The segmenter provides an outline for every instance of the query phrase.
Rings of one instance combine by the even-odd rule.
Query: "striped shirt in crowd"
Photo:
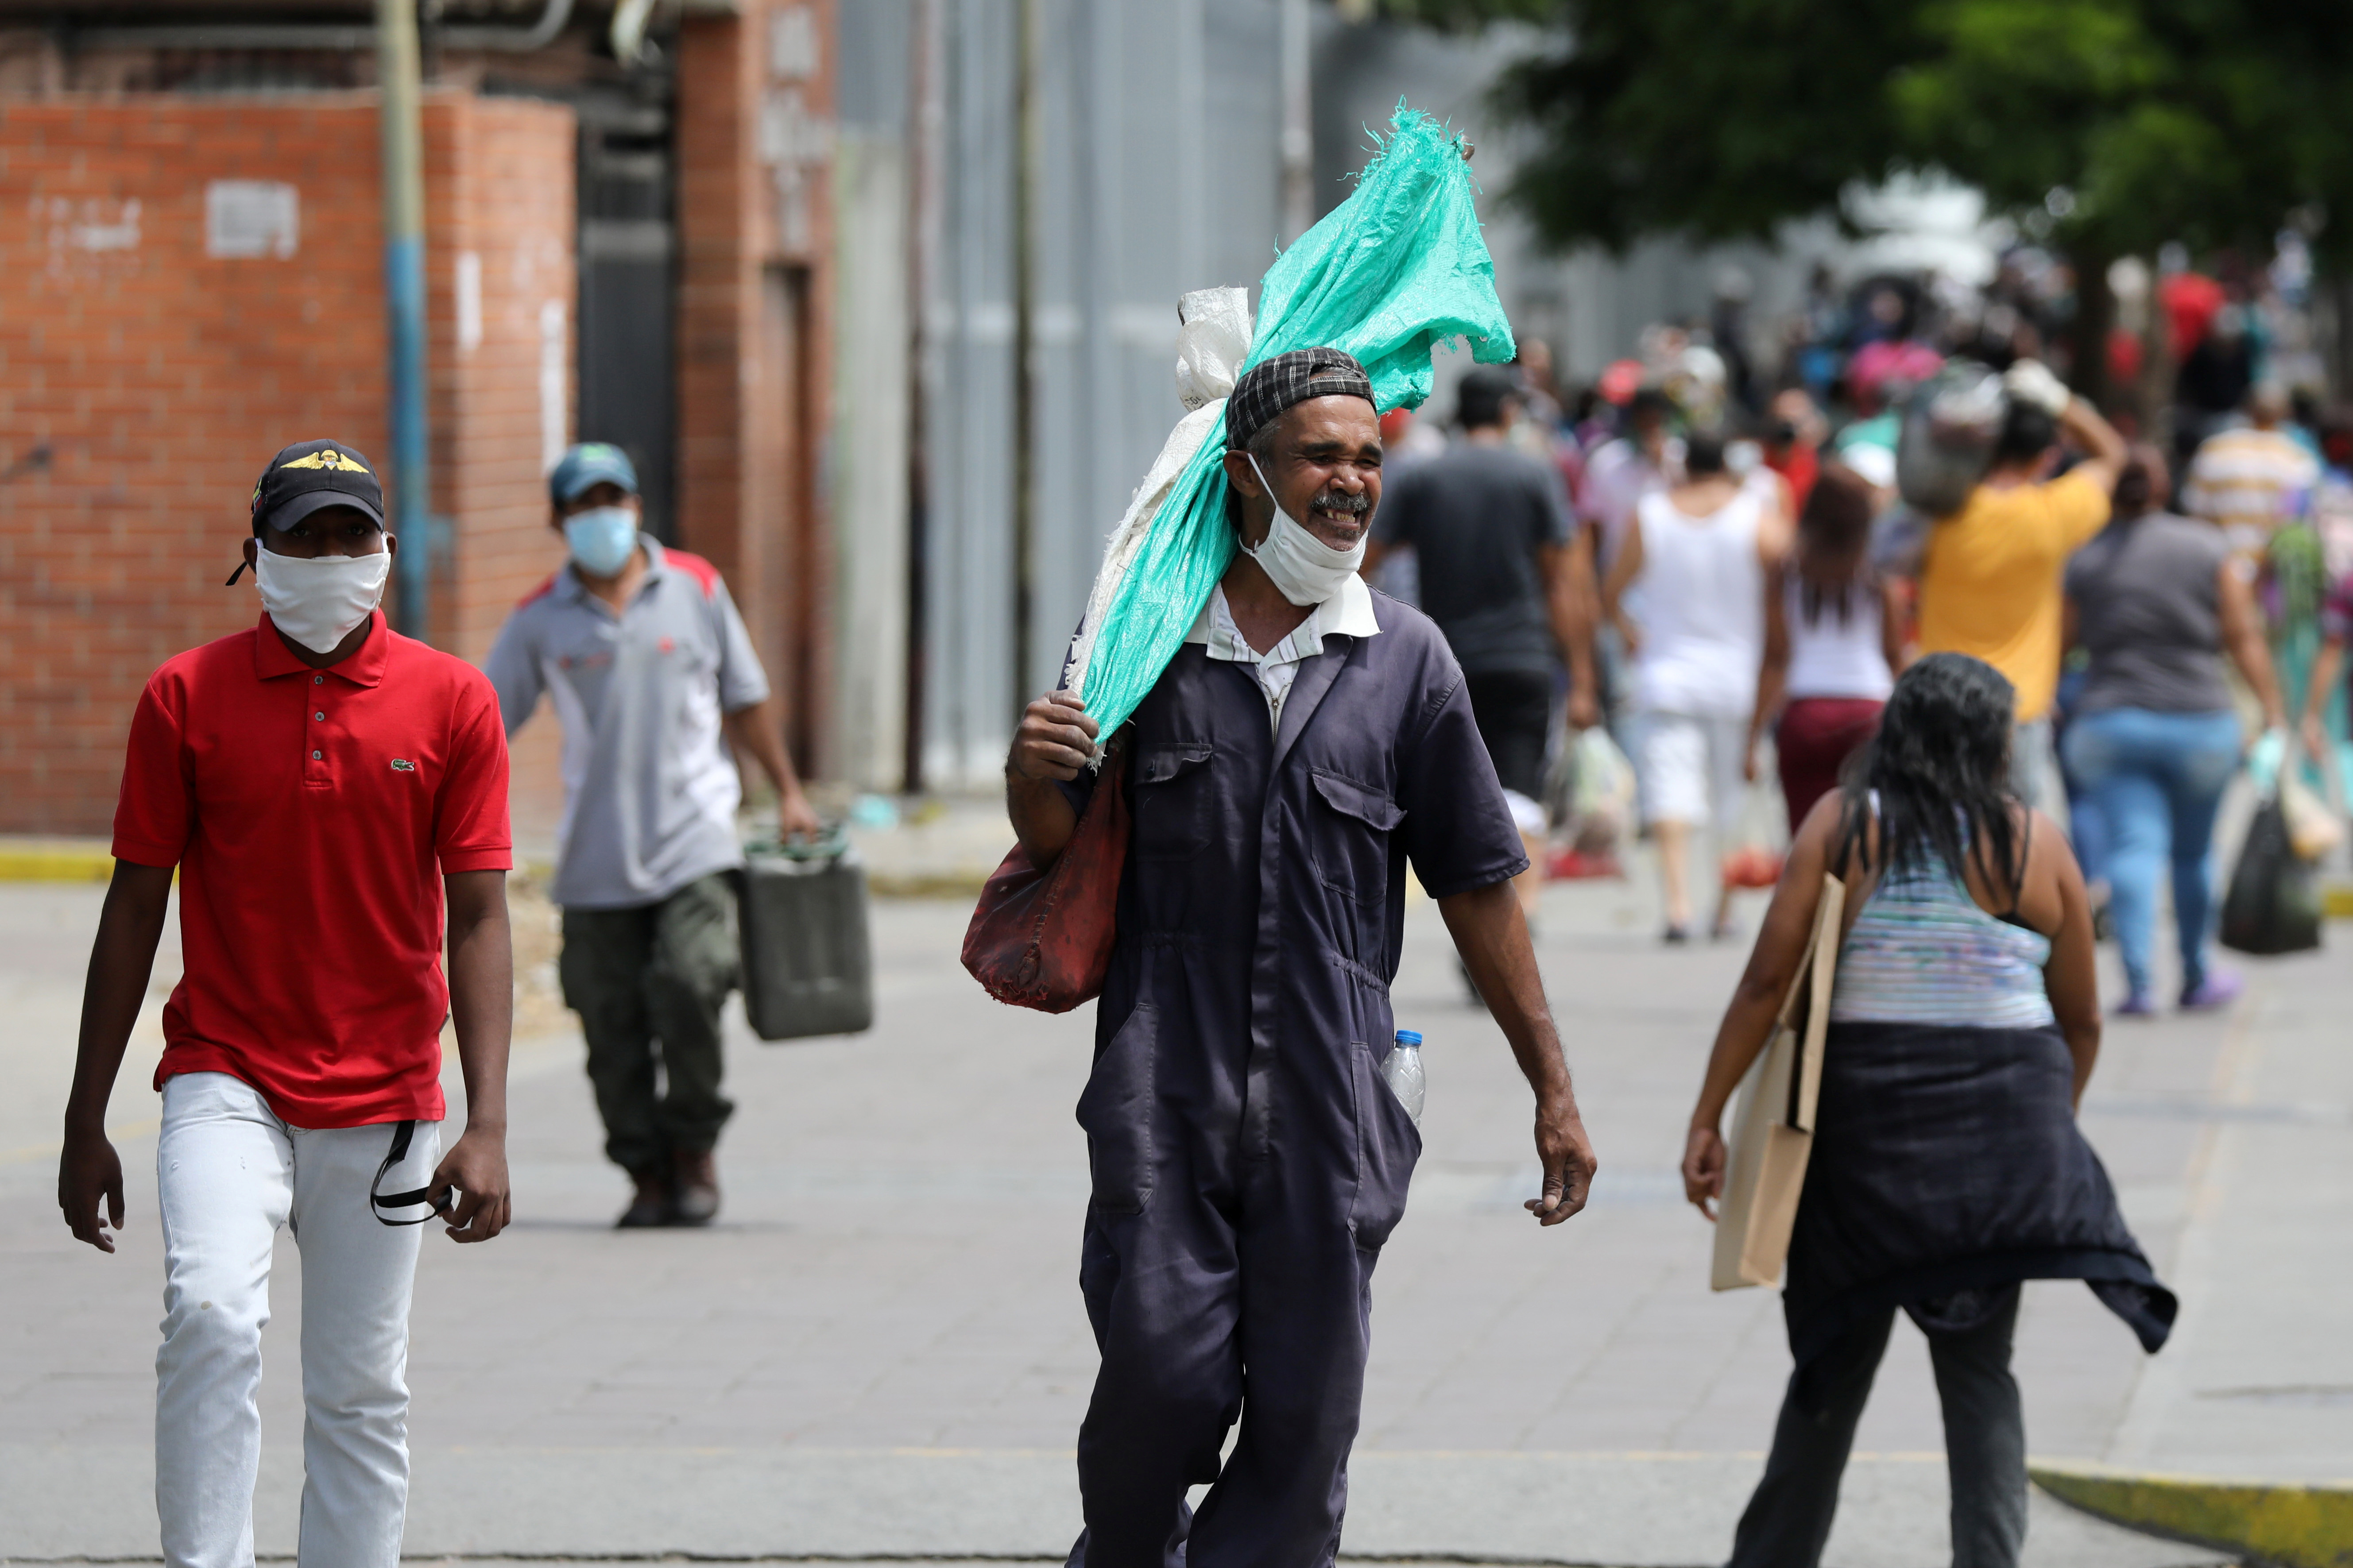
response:
[[[2220,431],[2200,446],[2186,477],[2182,499],[2185,511],[2221,527],[2235,551],[2247,555],[2261,555],[2280,523],[2302,515],[2320,476],[2317,462],[2306,448],[2284,432],[2247,427]]]

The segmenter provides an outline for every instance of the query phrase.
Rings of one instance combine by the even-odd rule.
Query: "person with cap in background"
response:
[[[708,1224],[720,1206],[713,1149],[733,1106],[723,1096],[720,1011],[740,974],[732,877],[744,864],[734,818],[743,795],[736,758],[749,752],[779,795],[779,831],[790,837],[820,831],[785,749],[765,673],[724,583],[711,563],[644,534],[635,468],[617,447],[593,442],[570,447],[549,475],[553,529],[565,540],[570,559],[511,614],[486,662],[510,736],[530,719],[544,692],[563,722],[565,803],[552,897],[564,912],[559,973],[566,1003],[580,1016],[608,1157],[631,1175],[634,1192],[617,1224],[624,1228]]]
[[[1528,864],[1452,656],[1432,621],[1367,587],[1357,573],[1382,489],[1382,454],[1369,377],[1348,353],[1312,348],[1276,355],[1244,373],[1226,407],[1224,468],[1239,552],[1110,756],[1125,775],[1134,815],[1091,1076],[1077,1107],[1092,1168],[1080,1281],[1103,1360],[1077,1448],[1085,1529],[1073,1564],[1322,1563],[1337,1539],[1368,1351],[1370,1274],[1404,1206],[1421,1136],[1386,1079],[1409,860],[1433,899],[1534,1091],[1544,1194],[1525,1205],[1547,1226],[1581,1209],[1595,1168],[1512,880]],[[1097,787],[1098,725],[1066,689],[1029,704],[1008,759],[1008,808],[1032,862],[1052,866]],[[1197,1515],[1185,1500],[1198,1483],[1211,1483]]]
[[[148,984],[177,868],[185,971],[164,1010],[157,1173],[165,1276],[155,1425],[155,1494],[164,1560],[175,1568],[230,1568],[253,1563],[252,1510],[262,1435],[258,1402],[274,1238],[286,1227],[301,1251],[301,1392],[306,1413],[300,1561],[344,1568],[393,1568],[400,1561],[409,1477],[406,1435],[408,1318],[421,1225],[439,1216],[459,1243],[493,1238],[509,1221],[504,1088],[513,994],[504,875],[510,867],[507,751],[491,685],[471,665],[392,632],[378,606],[395,551],[372,465],[347,443],[314,439],[279,451],[255,488],[239,577],[252,568],[265,611],[257,626],[170,658],[150,678],[133,714],[112,842],[115,867],[90,961],[58,1177],[58,1202],[74,1237],[109,1254],[127,1217],[121,1161],[106,1135],[107,1105]],[[443,1154],[439,1035],[452,1022],[466,1087],[466,1131]]]

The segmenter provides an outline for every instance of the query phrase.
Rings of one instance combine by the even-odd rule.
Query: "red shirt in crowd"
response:
[[[1818,451],[1811,446],[1793,441],[1788,447],[1778,452],[1769,447],[1766,449],[1765,461],[1767,466],[1781,476],[1788,485],[1793,513],[1802,510],[1813,486],[1819,478],[1820,464]]]
[[[337,665],[317,671],[294,658],[269,621],[171,658],[150,679],[133,718],[111,851],[118,859],[154,868],[178,866],[185,974],[164,1010],[166,1045],[154,1084],[183,1072],[225,1072],[256,1088],[285,1122],[315,1130],[443,1116],[438,1037],[449,1000],[442,968],[442,874],[511,868],[507,751],[495,694],[472,665],[392,632],[377,611],[364,643]]]

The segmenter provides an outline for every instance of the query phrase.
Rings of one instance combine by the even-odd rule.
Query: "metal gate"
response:
[[[674,165],[670,115],[659,107],[577,102],[580,124],[578,171],[578,438],[609,442],[628,451],[639,475],[646,528],[665,543],[675,542],[676,449],[674,357],[675,289]]]

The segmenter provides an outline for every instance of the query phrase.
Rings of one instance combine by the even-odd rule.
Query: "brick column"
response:
[[[680,291],[679,353],[679,535],[685,547],[711,558],[727,578],[783,706],[786,732],[799,765],[817,775],[833,769],[822,748],[831,682],[832,565],[818,462],[829,417],[829,163],[834,34],[831,5],[801,0],[745,0],[733,15],[688,16],[681,30],[678,92]]]

